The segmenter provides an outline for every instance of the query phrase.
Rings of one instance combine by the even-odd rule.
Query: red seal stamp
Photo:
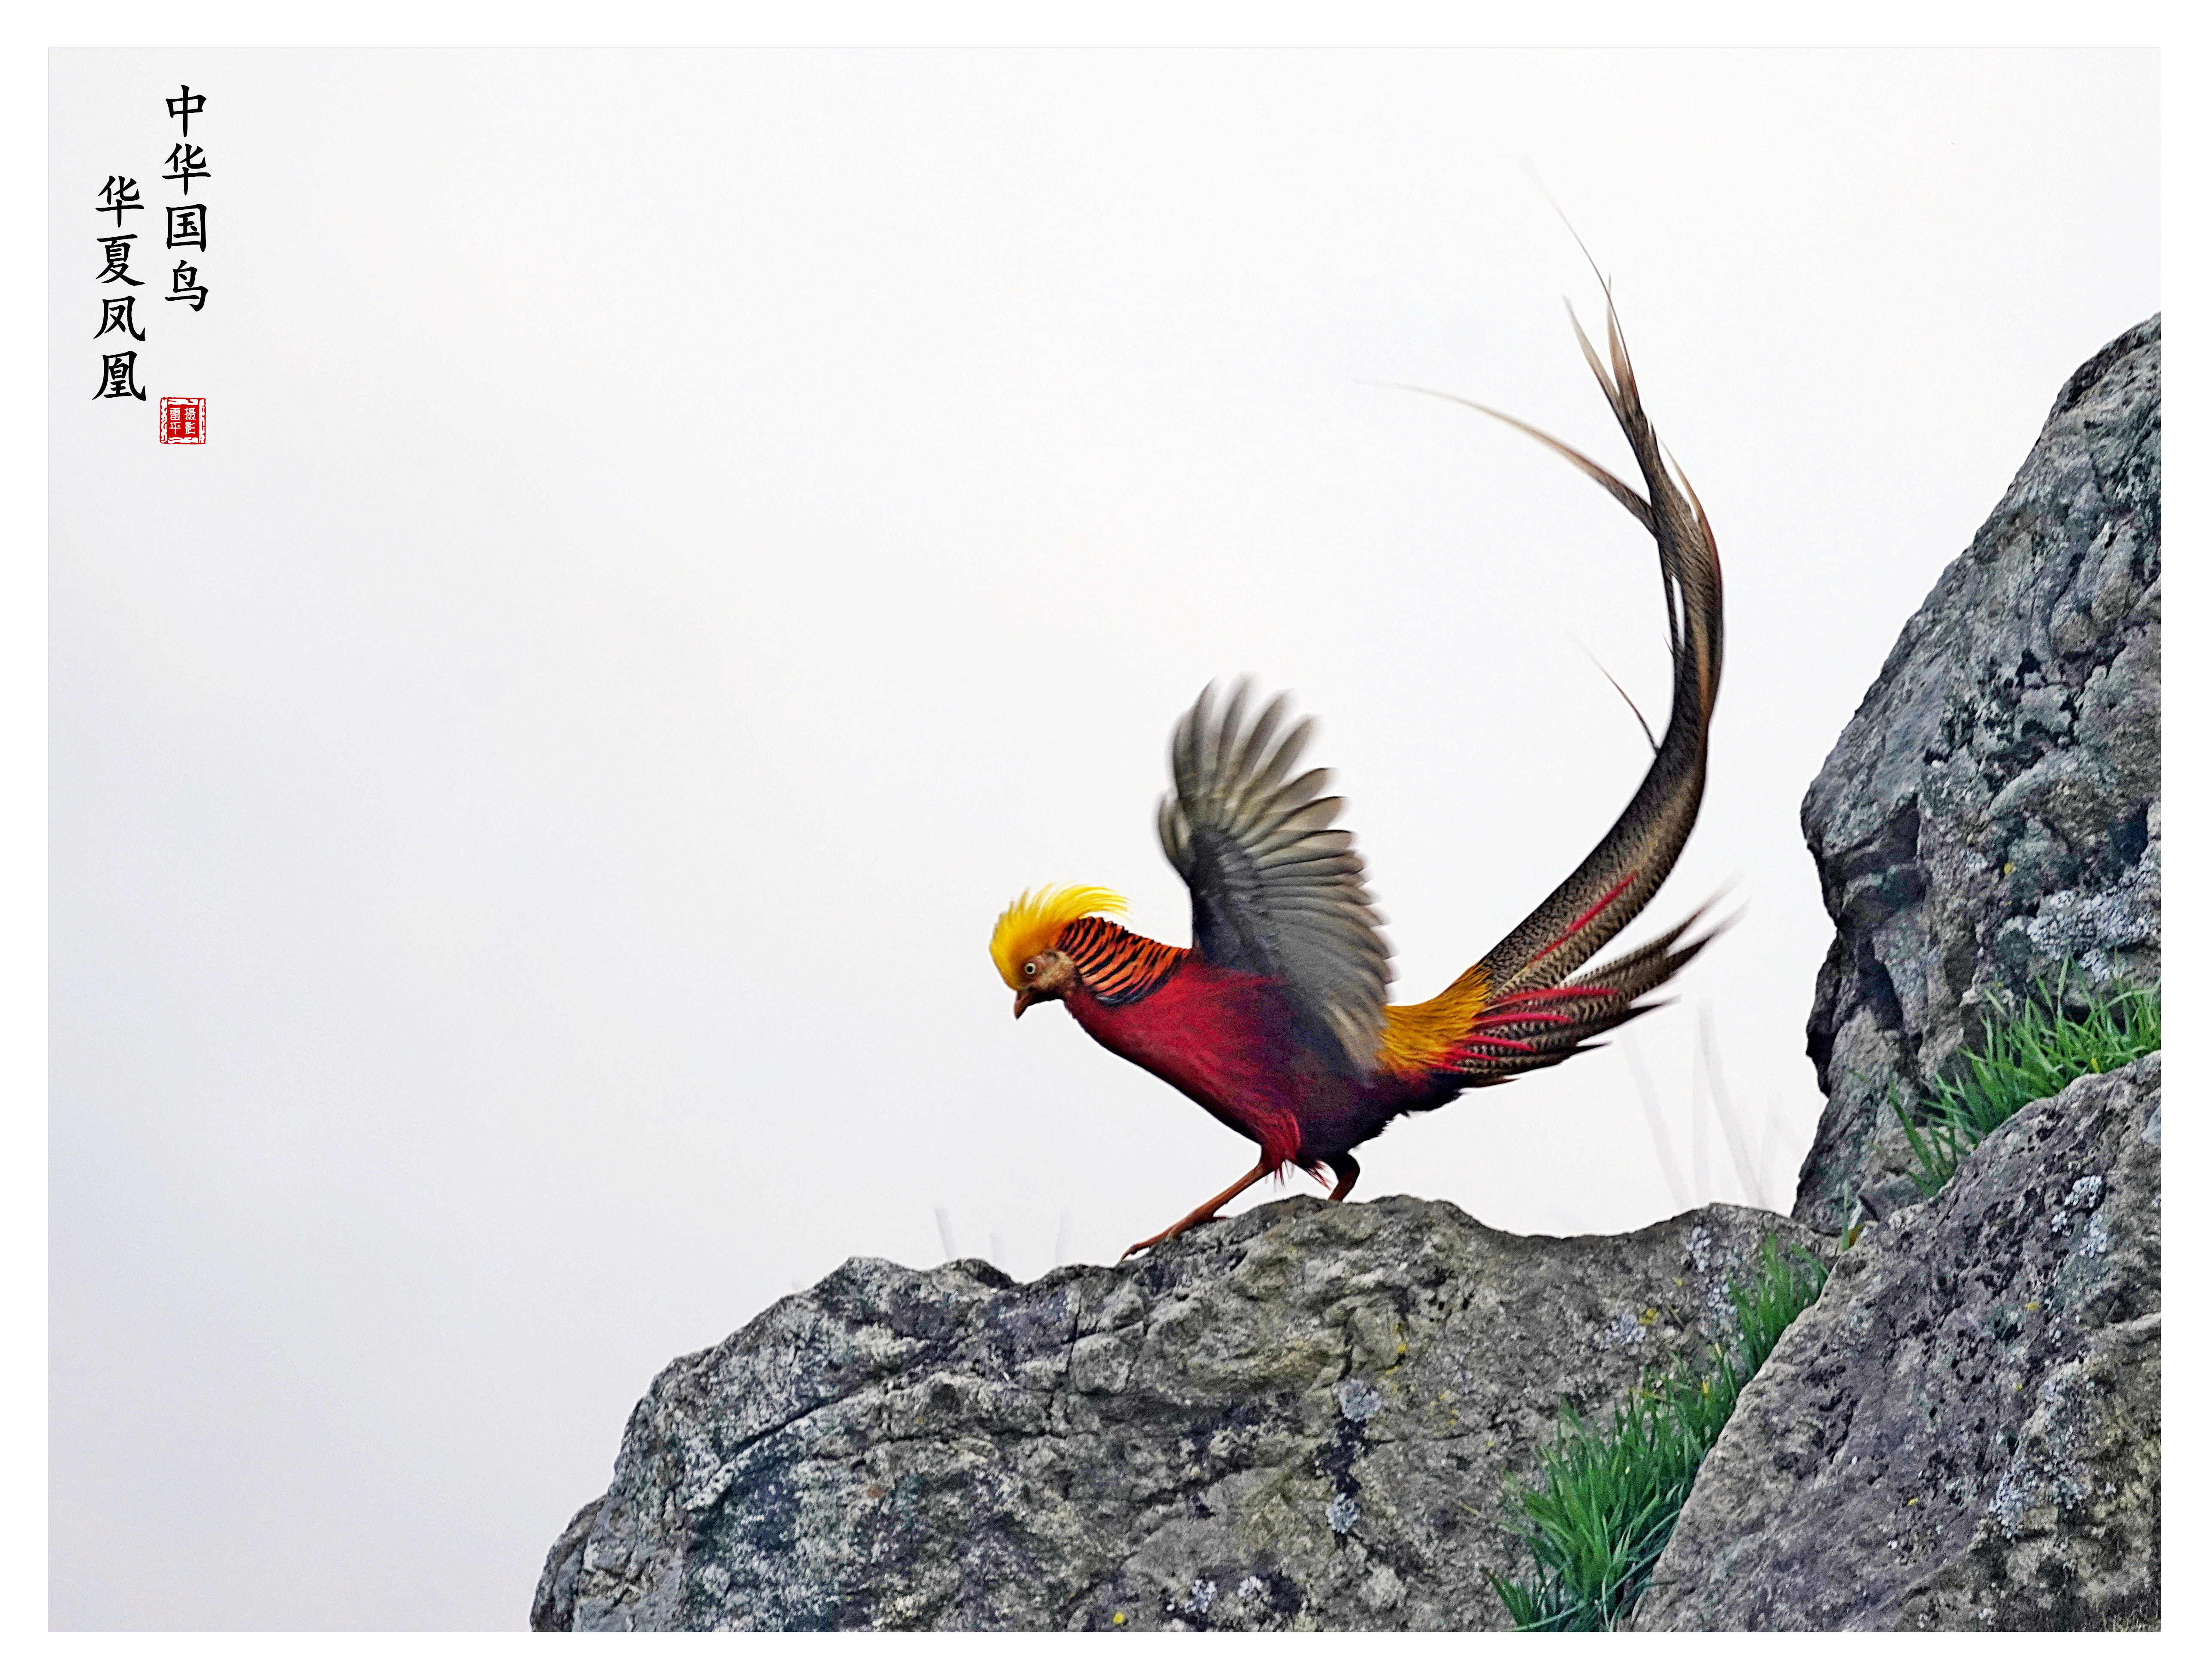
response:
[[[203,445],[206,441],[206,398],[161,398],[159,415],[159,442],[164,445]]]

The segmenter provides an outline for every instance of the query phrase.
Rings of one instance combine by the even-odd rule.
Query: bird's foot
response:
[[[1199,1225],[1213,1222],[1224,1206],[1267,1174],[1277,1163],[1261,1157],[1258,1164],[1230,1187],[1192,1211],[1189,1214],[1161,1233],[1133,1245],[1121,1255],[1122,1261],[1136,1253],[1155,1247]]]
[[[1190,1215],[1156,1235],[1131,1245],[1121,1256],[1121,1261],[1136,1254],[1157,1246],[1199,1225],[1216,1222],[1217,1216],[1212,1213],[1203,1212]]]

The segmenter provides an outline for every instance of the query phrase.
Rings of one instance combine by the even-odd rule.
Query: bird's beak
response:
[[[1018,1019],[1021,1015],[1032,1000],[1032,989],[1023,988],[1018,991],[1014,998],[1014,1018]]]

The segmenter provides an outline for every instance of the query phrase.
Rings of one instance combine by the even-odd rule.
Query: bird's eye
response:
[[[1022,972],[1025,978],[1032,978],[1037,973],[1037,964],[1031,960],[1025,965]]]

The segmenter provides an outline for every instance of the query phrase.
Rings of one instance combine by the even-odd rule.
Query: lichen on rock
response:
[[[1401,1198],[1335,1205],[1300,1197],[1204,1229],[1118,1268],[1068,1267],[1023,1285],[972,1259],[922,1272],[861,1259],[775,1306],[720,1346],[674,1361],[631,1417],[608,1492],[581,1510],[548,1556],[530,1619],[540,1629],[1052,1628],[1468,1629],[1508,1624],[1486,1575],[1517,1568],[1516,1543],[1505,1530],[1504,1478],[1533,1474],[1535,1446],[1552,1437],[1559,1395],[1590,1415],[1606,1413],[1653,1363],[1696,1352],[1724,1330],[1710,1304],[1753,1263],[1767,1232],[1815,1241],[1774,1214],[1720,1205],[1625,1235],[1552,1239],[1497,1233],[1446,1204]],[[1642,1331],[1623,1343],[1609,1333],[1621,1321]]]
[[[2001,503],[1910,621],[1805,798],[1801,819],[1837,934],[1819,977],[1807,1038],[1827,1102],[1802,1175],[1794,1217],[1838,1232],[1863,1202],[1874,1217],[1917,1200],[1912,1155],[1886,1099],[1893,1086],[1910,1103],[1980,1039],[1986,1011],[2066,972],[2073,986],[2108,989],[2158,980],[2160,905],[2160,321],[2157,316],[2116,338],[2072,375]]]
[[[2153,1625],[2160,1617],[2160,1054],[2116,1072],[2083,1079],[2016,1115],[1970,1156],[1938,1197],[1869,1227],[1758,1373],[1702,1468],[1641,1606],[1635,1626],[1660,1629],[2069,1629]]]

